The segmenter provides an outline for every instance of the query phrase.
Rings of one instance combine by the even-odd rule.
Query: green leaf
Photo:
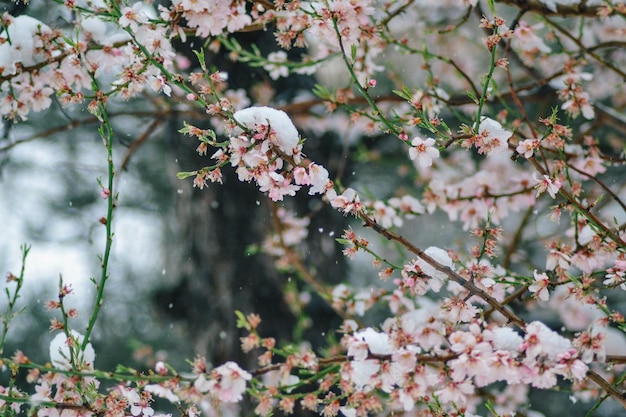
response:
[[[347,245],[352,244],[352,241],[348,239],[338,238],[334,239],[339,243],[343,245]]]
[[[316,83],[312,91],[314,94],[320,98],[325,100],[330,99],[331,95],[327,88],[322,85]]]
[[[404,99],[408,101],[412,99],[413,95],[410,90],[406,87],[405,88],[404,86],[402,90],[392,90],[393,93]]]
[[[197,175],[197,171],[194,171],[190,172],[178,172],[177,174],[177,178],[180,179],[184,179]]]
[[[479,104],[480,101],[473,92],[468,90],[469,91],[466,91],[467,96],[473,101],[474,101],[475,104]]]
[[[202,70],[205,72],[207,72],[206,62],[205,59],[204,50],[200,49],[202,50],[197,51],[193,51],[194,53],[197,57]]]
[[[240,311],[239,310],[235,310],[235,314],[237,318],[236,324],[237,328],[244,328],[248,330],[250,330],[250,326],[247,319],[244,314]]]

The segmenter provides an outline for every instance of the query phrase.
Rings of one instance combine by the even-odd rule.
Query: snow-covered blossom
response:
[[[512,133],[503,128],[501,124],[491,118],[483,117],[479,125],[479,132],[476,144],[480,153],[489,153],[496,152],[494,153],[506,152],[508,140],[512,135]]]
[[[95,358],[95,352],[90,342],[87,344],[84,350],[80,349],[85,337],[75,330],[71,330],[69,340],[65,333],[61,333],[57,334],[50,344],[50,360],[52,365],[60,369],[69,370],[74,366],[78,369],[93,369]]]
[[[544,324],[538,321],[534,321],[526,326],[526,334],[520,350],[525,351],[527,357],[534,359],[540,356],[545,356],[551,359],[556,359],[558,355],[569,351],[572,347],[570,340],[569,340],[550,329]]]
[[[229,361],[214,369],[210,375],[210,379],[207,380],[203,373],[198,377],[194,383],[195,388],[202,393],[209,393],[214,397],[220,401],[228,403],[234,403],[240,401],[246,388],[246,382],[252,378],[252,375],[238,366],[235,362]]]
[[[361,340],[365,342],[367,346],[370,353],[374,355],[389,355],[393,352],[389,337],[386,333],[381,333],[369,327],[355,334],[354,337],[357,340]]]
[[[409,150],[409,155],[411,160],[417,160],[417,163],[422,167],[427,167],[432,166],[433,159],[438,159],[440,155],[439,150],[435,147],[436,141],[431,138],[423,139],[419,137],[415,137],[411,142],[412,146]]]
[[[500,350],[504,350],[513,352],[517,352],[519,348],[523,341],[522,337],[510,327],[499,327],[494,329],[489,332],[491,336],[491,341],[495,349]]]
[[[438,292],[447,277],[446,273],[438,270],[423,259],[419,258],[416,263],[424,274],[432,278],[429,282],[431,288],[434,292]],[[429,247],[423,252],[428,256],[432,258],[437,262],[444,266],[453,270],[454,266],[452,260],[446,250],[436,247]]]
[[[294,155],[297,151],[299,139],[298,132],[288,115],[283,111],[264,106],[251,107],[237,111],[233,114],[233,118],[248,129],[252,131],[264,131],[269,130],[268,135],[268,139],[282,151],[289,155]],[[237,136],[242,132],[237,126],[233,131],[233,135]]]

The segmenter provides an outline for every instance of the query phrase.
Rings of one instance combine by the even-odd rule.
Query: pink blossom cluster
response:
[[[0,386],[0,407],[19,412],[21,402],[31,402],[40,416],[156,416],[155,396],[176,404],[188,416],[213,413],[218,406],[236,406],[247,393],[257,400],[256,415],[267,416],[276,408],[289,415],[297,405],[328,417],[356,417],[397,411],[426,415],[473,416],[488,397],[496,413],[513,415],[528,403],[529,388],[550,389],[562,384],[572,387],[574,399],[594,399],[606,394],[623,402],[619,384],[625,355],[624,317],[610,296],[626,289],[624,184],[603,183],[603,174],[625,162],[617,132],[623,132],[624,81],[624,5],[592,2],[580,10],[569,0],[529,2],[522,21],[507,22],[496,14],[497,1],[480,8],[482,18],[471,13],[477,1],[376,2],[369,0],[300,1],[174,0],[168,7],[138,0],[127,4],[65,1],[66,17],[76,27],[64,32],[31,17],[3,15],[0,36],[0,116],[18,120],[50,107],[54,93],[64,105],[86,101],[94,114],[111,99],[138,97],[145,92],[163,93],[168,108],[177,109],[200,104],[216,128],[226,126],[227,140],[220,142],[213,130],[186,125],[182,131],[200,139],[198,154],[210,155],[215,164],[190,173],[197,188],[222,181],[222,169],[230,164],[241,181],[253,183],[270,198],[277,225],[264,244],[264,250],[314,283],[309,271],[298,270],[296,247],[306,240],[309,221],[276,204],[304,189],[395,245],[396,253],[383,255],[376,242],[347,229],[340,240],[349,259],[360,251],[371,256],[379,277],[388,283],[356,289],[344,283],[329,289],[318,283],[314,287],[343,320],[341,344],[329,346],[327,356],[319,359],[306,342],[283,347],[256,333],[260,319],[252,315],[238,321],[250,333],[240,340],[246,354],[260,349],[258,370],[248,372],[232,361],[210,369],[201,357],[195,360],[191,374],[177,373],[161,362],[146,376],[136,372],[106,373],[94,369],[95,353],[89,341],[55,318],[52,328],[65,330],[50,343],[50,366],[36,366],[19,351],[9,362],[13,368],[27,367],[34,394]],[[348,153],[366,135],[385,152],[388,138],[401,138],[403,164],[397,170],[413,188],[410,192],[389,190],[389,200],[374,196],[363,202],[356,186],[344,188],[322,163],[308,159],[303,150],[304,141],[288,114],[294,112],[300,125],[315,133],[335,130]],[[250,92],[226,90],[226,73],[207,71],[204,50],[198,50],[202,70],[185,77],[189,61],[178,55],[174,45],[192,35],[213,52],[226,47],[232,60],[265,69],[268,78]],[[409,219],[418,223],[438,210],[463,226],[448,250],[433,245],[423,251],[401,232]],[[273,108],[271,82],[292,72],[317,76],[316,100],[304,93],[280,110]],[[261,54],[259,48],[240,45],[229,33],[271,29],[280,49]],[[392,313],[376,328],[367,324],[382,303]],[[554,90],[559,100],[551,113],[544,107],[543,88]],[[555,19],[544,10],[583,15],[577,20]],[[563,326],[557,332],[538,318],[541,312]],[[117,381],[105,394],[98,391],[103,377]],[[303,47],[301,60],[294,60],[285,50]],[[112,190],[104,187],[101,196],[110,201]],[[543,244],[545,259],[533,254]],[[62,310],[62,300],[46,305]],[[479,242],[465,248],[465,239]],[[531,23],[534,14],[544,23]],[[63,318],[76,317],[70,309]]]
[[[521,335],[509,327],[494,325],[483,326],[470,319],[464,330],[449,330],[455,322],[432,302],[422,302],[420,307],[412,307],[413,303],[405,300],[397,317],[388,319],[380,331],[368,328],[351,332],[345,336],[342,342],[347,350],[350,361],[342,365],[341,376],[349,385],[350,399],[348,407],[359,409],[366,407],[365,399],[375,391],[381,391],[390,396],[392,408],[406,411],[431,407],[432,396],[436,395],[438,404],[445,413],[464,412],[475,413],[478,402],[478,391],[486,389],[498,393],[491,385],[503,380],[512,392],[517,391],[517,399],[498,405],[498,413],[513,413],[516,405],[525,402],[526,390],[513,388],[529,385],[541,388],[556,386],[557,376],[576,381],[584,379],[588,368],[570,341],[539,322],[528,323],[525,334]],[[395,302],[404,297],[397,292],[389,299]]]

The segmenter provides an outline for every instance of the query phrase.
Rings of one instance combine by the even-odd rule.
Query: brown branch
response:
[[[560,25],[551,19],[544,15],[545,22],[546,21],[559,32],[561,33],[577,45],[580,49],[581,53],[588,55],[595,59],[599,63],[619,75],[621,79],[626,79],[626,72],[617,67],[609,62],[605,60],[592,50],[584,45],[581,40],[571,34],[565,29]]]
[[[125,170],[129,163],[132,156],[137,150],[150,136],[157,128],[161,124],[164,122],[164,118],[157,117],[153,121],[146,129],[136,140],[131,143],[126,152],[120,165],[120,171]]]
[[[618,391],[614,387],[598,374],[596,372],[589,370],[587,373],[588,378],[592,381],[598,385],[606,392],[620,403],[625,410],[626,408],[626,399],[623,394]]]
[[[543,2],[539,0],[498,0],[495,2],[515,6],[522,10],[535,12],[544,16],[557,16],[561,17],[572,16],[582,16],[597,17],[603,8],[599,6],[587,6],[585,0],[581,0],[580,3],[569,6],[561,5],[556,5],[556,10],[552,10]],[[612,9],[607,15],[612,15],[618,13]]]
[[[364,227],[370,227],[385,238],[399,243],[411,252],[419,257],[440,272],[444,273],[448,278],[462,286],[472,294],[480,298],[505,317],[512,323],[524,331],[526,325],[524,321],[515,314],[507,309],[494,298],[478,287],[473,283],[467,280],[460,275],[449,268],[441,264],[414,245],[403,236],[397,234],[377,224],[376,221],[365,213],[362,213],[358,215],[364,222]]]
[[[277,213],[278,209],[278,205],[271,201],[271,208],[272,214],[271,219],[273,228],[278,237],[280,246],[283,250],[290,264],[298,273],[299,278],[313,288],[313,289],[328,306],[340,317],[344,320],[353,319],[346,312],[333,306],[331,293],[313,276],[306,267],[298,255],[284,243],[282,235],[283,228]]]

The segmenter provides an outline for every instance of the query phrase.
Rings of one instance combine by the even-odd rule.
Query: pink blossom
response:
[[[479,309],[474,306],[467,301],[456,297],[445,299],[442,304],[442,317],[454,323],[471,321],[478,313]]]
[[[509,139],[512,135],[512,133],[504,129],[500,123],[488,117],[483,117],[480,123],[477,144],[480,153],[505,152],[509,149],[507,145]]]
[[[536,139],[526,139],[519,142],[516,148],[516,152],[524,157],[528,159],[532,157],[536,149],[539,149],[540,141]]]
[[[374,212],[374,217],[377,223],[386,228],[394,226],[402,226],[402,219],[398,216],[396,212],[393,208],[388,206],[382,201],[376,201],[373,206]]]
[[[154,76],[150,78],[149,84],[154,91],[158,92],[162,91],[167,97],[171,96],[171,93],[172,89],[167,83],[163,75],[157,75],[159,76]]]
[[[289,68],[285,64],[287,61],[287,56],[286,52],[281,50],[281,51],[272,52],[268,54],[267,59],[268,63],[264,65],[264,69],[269,72],[269,76],[274,80],[283,77],[287,77],[289,74]]]
[[[292,184],[290,180],[286,178],[282,175],[272,171],[265,175],[260,176],[257,180],[261,192],[268,192],[268,195],[272,201],[282,201],[284,196],[288,195],[293,197],[300,188],[300,186]]]
[[[529,286],[529,291],[533,293],[533,296],[543,301],[548,301],[549,295],[548,287],[550,283],[549,277],[544,273],[538,274],[535,269],[534,273],[534,283]]]
[[[522,20],[518,24],[514,31],[513,44],[515,47],[520,49],[526,54],[549,53],[551,50],[536,33],[537,30],[543,28],[543,24],[541,23],[531,26]]]
[[[474,393],[475,389],[472,383],[469,381],[457,382],[451,381],[446,383],[444,387],[434,392],[435,395],[437,395],[439,400],[444,403],[448,403],[465,404],[467,400],[467,396]]]
[[[526,334],[520,350],[525,351],[527,357],[534,360],[540,356],[545,356],[551,359],[555,359],[560,354],[566,352],[572,348],[571,342],[567,339],[550,329],[544,324],[538,321],[534,321],[526,326]]]
[[[558,179],[551,179],[548,175],[544,174],[542,179],[540,179],[535,176],[534,177],[538,184],[534,187],[538,189],[536,194],[537,198],[540,195],[544,192],[547,191],[550,196],[554,199],[562,185]]]
[[[119,20],[119,24],[121,28],[129,27],[134,32],[136,32],[138,28],[138,23],[148,23],[148,17],[143,10],[145,6],[142,2],[137,2],[131,7],[124,7],[121,12],[121,16]]]
[[[337,195],[335,191],[331,189],[326,192],[326,196],[330,201],[332,207],[340,209],[345,214],[351,213],[356,215],[363,210],[363,205],[360,201],[359,197],[355,190],[351,188],[347,188],[341,195]]]
[[[391,198],[388,202],[390,206],[396,208],[400,213],[404,214],[406,218],[414,218],[413,214],[422,214],[426,211],[424,207],[419,200],[414,197],[410,195],[405,195],[400,198],[395,197]]]
[[[439,150],[435,146],[435,140],[431,138],[428,138],[425,140],[419,137],[415,137],[411,142],[412,146],[409,150],[409,155],[411,160],[417,159],[418,164],[422,167],[427,167],[432,166],[433,159],[438,159],[440,155]]]
[[[208,392],[217,399],[223,402],[230,402],[234,403],[240,401],[246,388],[246,382],[252,378],[252,375],[239,367],[235,362],[229,361],[211,371],[211,377],[208,381],[202,373],[195,382],[194,385],[199,391],[204,393]]]

